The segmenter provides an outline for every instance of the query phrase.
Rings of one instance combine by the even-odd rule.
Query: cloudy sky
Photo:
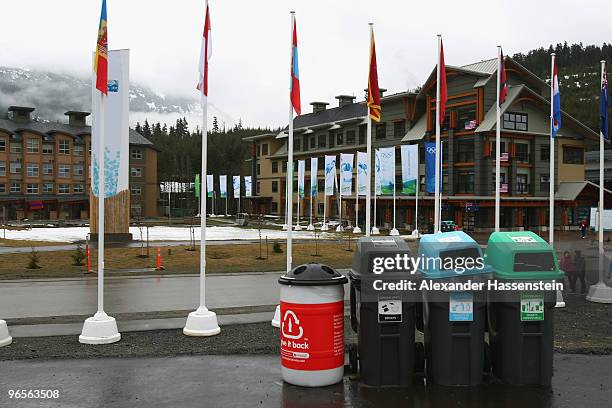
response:
[[[375,23],[380,85],[391,93],[413,88],[424,80],[435,63],[436,33],[443,34],[447,64],[460,65],[496,56],[496,44],[502,44],[507,55],[563,41],[596,44],[612,41],[607,13],[599,12],[604,0],[563,1],[535,0],[410,1],[402,0],[210,0],[214,49],[210,72],[210,102],[228,117],[250,125],[279,126],[286,122],[289,76],[289,10],[295,10],[297,16],[303,110],[310,111],[309,102],[319,100],[335,103],[334,95],[353,94],[361,98],[366,85],[369,38],[368,22]],[[131,48],[131,79],[165,95],[183,96],[196,95],[194,88],[204,15],[204,0],[108,0],[110,49]],[[0,65],[71,73],[86,77],[90,70],[90,53],[95,45],[101,0],[2,0],[0,31]]]

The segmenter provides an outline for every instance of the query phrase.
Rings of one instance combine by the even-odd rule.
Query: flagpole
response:
[[[555,53],[551,53],[551,78],[550,109],[550,165],[549,170],[550,174],[549,179],[550,183],[549,190],[549,244],[554,247],[554,202],[555,180],[555,138],[553,133],[554,121],[554,79]]]
[[[436,82],[436,137],[435,142],[436,146],[435,159],[435,180],[434,213],[434,232],[440,232],[440,180],[441,175],[440,168],[440,135],[441,131],[440,120],[440,74],[441,36],[442,35],[438,34],[438,42],[437,65],[436,73],[437,77]]]
[[[501,51],[501,46],[498,46],[498,58],[497,81],[497,91],[496,114],[496,150],[495,181],[495,232],[500,232],[500,186],[501,168],[500,161],[501,155],[500,151],[501,147],[501,126],[500,121],[501,110],[500,103],[501,69],[503,63]]]
[[[366,153],[367,157],[366,160],[367,166],[366,203],[366,222],[365,229],[366,235],[368,238],[371,234],[371,186],[372,180],[371,176],[372,160],[372,120],[366,102]],[[369,23],[370,31],[370,40],[368,56],[368,79],[370,74],[371,54],[373,34],[373,23]]]
[[[290,272],[292,268],[292,225],[293,221],[292,219],[293,213],[292,209],[293,187],[293,148],[294,144],[293,137],[293,106],[291,98],[291,86],[290,84],[289,95],[289,113],[288,136],[288,148],[287,187],[287,219],[288,223],[287,230],[287,272]],[[295,21],[295,12],[291,10],[290,47],[290,53],[291,57],[290,62],[293,62],[293,32]],[[298,206],[299,204],[299,196],[298,198]]]
[[[604,248],[604,229],[603,224],[604,202],[604,134],[602,129],[600,129],[600,136],[599,169],[599,211],[598,218],[599,216],[598,225],[598,243],[599,255],[601,264],[599,270],[599,275],[598,284],[604,284],[604,265],[603,265],[605,257]],[[602,82],[601,84],[602,90],[604,85],[605,69],[606,62],[602,59],[601,64],[601,78]],[[606,127],[609,124],[605,123]]]
[[[394,170],[393,191],[393,227],[390,233],[391,236],[395,236],[399,235],[399,231],[396,228],[396,184],[397,186],[395,174],[396,175],[395,159],[393,165]],[[394,156],[395,158],[395,153]]]
[[[98,197],[98,309],[98,313],[104,314],[104,267],[105,221],[105,162],[104,157],[105,135],[105,103],[106,101],[104,93],[100,92],[100,120],[98,121],[99,135],[99,144],[97,153],[99,166],[98,189],[99,192]]]
[[[374,183],[375,187],[374,196],[374,207],[373,222],[372,235],[379,235],[380,233],[378,228],[377,227],[377,190],[376,190],[378,175],[376,171],[376,164],[375,162],[374,169]],[[375,161],[376,163],[376,158]]]
[[[418,230],[418,214],[419,194],[420,174],[418,160],[417,163],[417,177],[416,181],[415,198],[415,229],[417,237],[419,235]],[[418,153],[417,155],[417,161],[418,159]]]
[[[340,232],[343,231],[342,220],[342,166],[342,158],[340,161],[340,169],[338,175],[339,181],[338,185],[339,185],[338,193],[339,193],[338,207],[339,215],[339,223],[336,232]]]

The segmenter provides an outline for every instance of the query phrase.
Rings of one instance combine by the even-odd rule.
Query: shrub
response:
[[[27,268],[28,269],[40,269],[41,267],[39,264],[40,260],[38,254],[32,246],[32,250],[29,257],[29,262]]]
[[[82,266],[86,255],[85,254],[81,243],[78,243],[74,253],[71,256],[74,262],[73,261],[73,266]]]
[[[273,245],[273,252],[276,253],[282,253],[283,251],[279,242],[275,241]]]

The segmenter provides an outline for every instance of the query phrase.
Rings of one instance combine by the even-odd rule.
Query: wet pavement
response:
[[[0,406],[20,408],[33,407],[186,407],[216,408],[265,407],[331,408],[336,407],[477,407],[481,408],[496,407],[553,407],[557,408],[585,406],[591,408],[608,407],[612,394],[612,356],[555,355],[555,371],[552,388],[530,387],[513,387],[497,384],[460,388],[415,386],[409,389],[374,389],[361,387],[358,382],[345,376],[343,383],[328,387],[312,389],[296,387],[283,383],[280,372],[279,360],[276,355],[230,355],[157,358],[33,361],[17,361],[3,362],[0,366]],[[59,398],[47,400],[17,400],[7,398],[10,389],[32,389],[59,390]]]

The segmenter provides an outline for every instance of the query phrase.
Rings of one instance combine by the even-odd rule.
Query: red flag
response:
[[[381,122],[381,113],[380,92],[378,83],[377,68],[374,34],[372,29],[371,36],[370,63],[369,72],[368,86],[367,105],[371,119],[377,122]]]
[[[108,94],[108,61],[107,22],[106,0],[103,0],[102,5],[97,41],[96,51],[94,59],[94,70],[96,77],[96,88],[102,93],[106,95]]]
[[[507,89],[506,70],[505,63],[503,53],[504,52],[500,50],[501,55],[500,60],[500,81],[499,85],[500,89],[499,94],[499,104],[500,106],[505,102],[508,88]]]
[[[442,41],[440,38],[440,50],[439,63],[438,67],[440,75],[440,92],[438,96],[440,101],[439,121],[440,125],[444,124],[445,117],[446,105],[448,98],[447,82],[445,65],[444,58],[444,54]]]
[[[200,54],[199,65],[199,78],[197,88],[202,93],[202,102],[206,103],[208,92],[208,67],[212,52],[211,28],[208,3],[206,6],[205,22]]]
[[[298,51],[297,40],[297,34],[295,16],[293,22],[292,47],[291,74],[291,83],[290,96],[293,108],[298,116],[301,114],[300,88],[299,77]]]

